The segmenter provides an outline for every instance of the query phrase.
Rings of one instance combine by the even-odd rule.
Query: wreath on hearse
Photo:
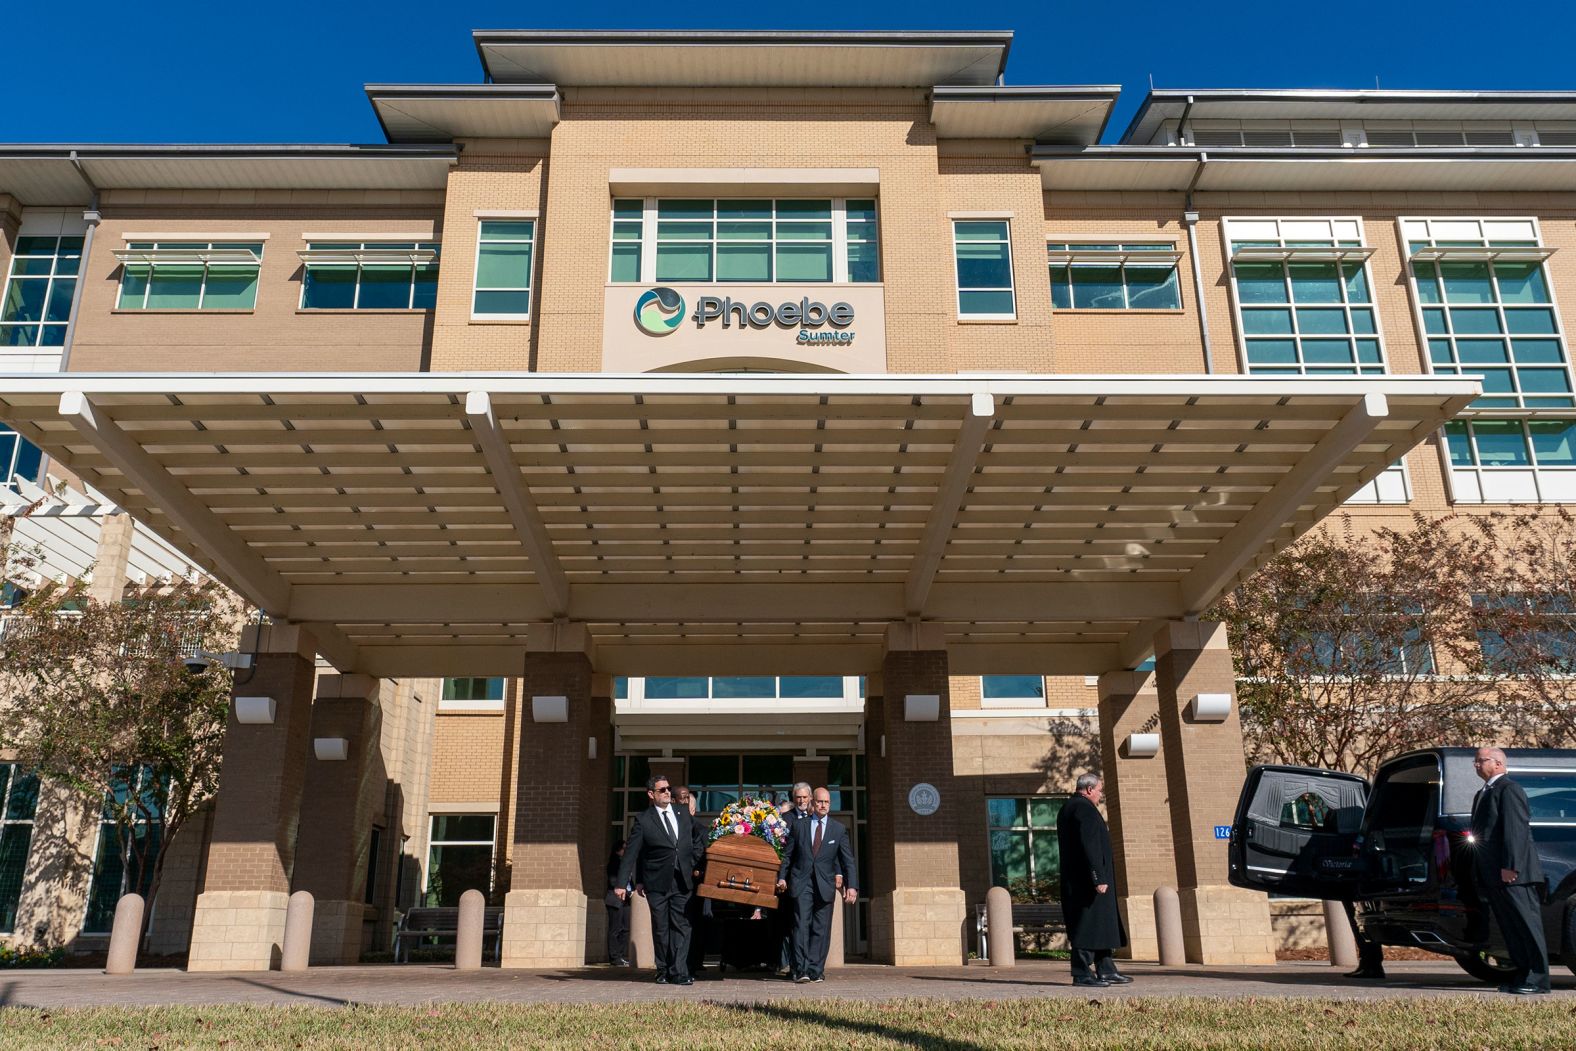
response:
[[[697,892],[704,897],[761,907],[777,907],[775,886],[780,859],[786,847],[790,829],[771,799],[746,795],[727,805],[714,822],[708,836],[705,873]]]

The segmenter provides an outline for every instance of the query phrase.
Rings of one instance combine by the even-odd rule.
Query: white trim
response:
[[[478,209],[473,212],[473,217],[479,219],[536,219],[540,217],[539,209],[500,210],[496,209]]]
[[[271,236],[268,232],[182,231],[146,232],[123,232],[119,235],[125,242],[144,241],[215,241],[267,241]]]
[[[504,714],[506,702],[502,699],[492,700],[445,700],[440,698],[437,710],[439,714]]]
[[[304,265],[345,265],[368,266],[397,264],[418,266],[430,264],[439,257],[435,249],[348,249],[306,249],[296,252]]]

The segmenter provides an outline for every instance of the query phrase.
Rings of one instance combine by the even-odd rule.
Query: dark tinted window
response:
[[[1512,770],[1509,775],[1525,790],[1529,800],[1532,821],[1536,823],[1576,823],[1576,770],[1560,772],[1519,772]]]
[[[1378,855],[1381,873],[1385,876],[1415,882],[1425,881],[1429,875],[1433,833],[1439,811],[1441,779],[1435,756],[1423,755],[1386,767],[1381,771],[1368,812],[1367,841],[1369,848]]]

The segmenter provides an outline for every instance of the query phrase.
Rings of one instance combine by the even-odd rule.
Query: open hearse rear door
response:
[[[1281,894],[1322,899],[1350,899],[1356,896],[1361,866],[1356,847],[1369,790],[1368,782],[1354,775],[1321,769],[1280,766],[1258,766],[1250,770],[1239,800],[1229,844],[1229,880],[1235,886]]]

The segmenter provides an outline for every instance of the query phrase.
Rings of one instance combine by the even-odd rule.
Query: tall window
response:
[[[118,308],[124,310],[251,310],[255,307],[263,242],[167,241],[129,242],[125,250],[114,253],[122,264]]]
[[[0,424],[0,488],[16,488],[17,479],[38,483],[42,470],[42,452],[4,424]]]
[[[527,319],[530,315],[530,292],[533,258],[534,220],[484,220],[480,222],[472,316],[505,319]]]
[[[0,301],[0,346],[63,347],[81,261],[83,237],[21,236],[17,240],[3,297]]]
[[[1053,887],[1059,878],[1060,863],[1056,827],[1057,818],[1067,797],[1055,796],[1033,796],[1029,797],[993,797],[987,799],[992,885],[1005,887],[1017,894],[1027,894]]]
[[[873,283],[879,280],[878,238],[874,199],[710,199],[628,198],[613,201],[610,276],[613,282]]]
[[[1478,376],[1483,381],[1484,395],[1472,404],[1470,415],[1445,427],[1454,498],[1459,502],[1507,502],[1576,500],[1576,396],[1562,326],[1544,262],[1552,251],[1543,247],[1535,219],[1418,218],[1398,221],[1408,249],[1418,324],[1426,335],[1430,369],[1434,374]],[[1531,410],[1534,415],[1495,419],[1495,409]]]
[[[1385,367],[1366,263],[1369,250],[1363,247],[1361,225],[1356,219],[1229,219],[1225,222],[1246,370],[1252,374],[1330,376],[1385,373]]]
[[[1434,374],[1477,375],[1483,380],[1484,394],[1473,408],[1576,409],[1568,359],[1557,312],[1543,262],[1549,253],[1540,247],[1537,225],[1533,220],[1417,219],[1401,221],[1410,256],[1413,286]]]
[[[158,854],[162,847],[163,827],[159,788],[148,768],[139,768],[129,777],[118,777],[113,789],[113,798],[107,802],[101,816],[99,836],[96,844],[87,910],[83,928],[84,933],[108,933],[112,928],[115,909],[120,897],[129,892],[147,895],[151,885]],[[130,840],[124,837],[124,831],[116,821],[111,806],[121,806],[135,795],[140,797],[140,816],[133,823]]]
[[[492,814],[461,815],[457,814],[433,814],[431,818],[431,833],[423,902],[428,907],[456,907],[465,890],[476,889],[491,895],[496,817]]]
[[[1061,309],[1138,310],[1153,309],[1178,309],[1182,306],[1176,266],[1180,257],[1173,244],[1144,242],[1129,243],[1047,242],[1047,253],[1054,308]]]
[[[439,243],[435,242],[360,241],[311,243],[301,255],[305,268],[301,305],[303,309],[429,309],[435,306],[438,270]]]
[[[39,784],[37,776],[23,773],[16,764],[0,764],[0,933],[15,932],[16,915],[27,864],[37,806]]]
[[[1430,675],[1435,672],[1434,653],[1425,631],[1427,618],[1420,604],[1377,596],[1344,609],[1341,620],[1346,622],[1330,630],[1311,632],[1308,651],[1303,655],[1303,671],[1336,676],[1378,673],[1392,676]],[[1383,618],[1382,624],[1367,618]]]
[[[1002,220],[960,220],[953,223],[959,317],[976,319],[1012,319],[1016,317],[1009,222]]]
[[[1563,675],[1576,674],[1576,611],[1561,597],[1521,594],[1473,594],[1473,609],[1490,611],[1488,619],[1496,626],[1479,628],[1476,634],[1486,662],[1491,669],[1506,674],[1535,671]]]

